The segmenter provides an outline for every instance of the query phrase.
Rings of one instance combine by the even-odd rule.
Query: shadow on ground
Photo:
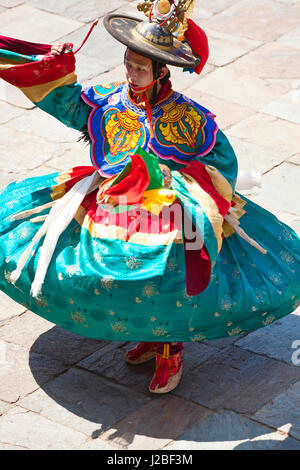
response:
[[[185,349],[191,364],[186,363],[184,380],[177,390],[168,395],[160,396],[151,394],[146,390],[154,370],[154,360],[137,367],[128,365],[123,360],[124,352],[133,344],[92,340],[75,335],[56,326],[39,337],[32,346],[30,352],[30,368],[35,379],[40,388],[22,402],[22,406],[69,427],[86,434],[94,440],[100,437],[113,447],[123,449],[147,449],[156,450],[170,445],[170,449],[300,449],[300,443],[265,425],[251,419],[233,404],[233,409],[226,409],[226,403],[220,399],[222,393],[226,397],[236,393],[236,381],[243,378],[237,375],[226,378],[217,376],[225,363],[229,361],[233,370],[232,358],[237,348],[230,342],[215,342],[211,345],[197,344],[187,344]],[[45,383],[45,375],[40,372],[37,361],[33,359],[36,353],[62,362],[61,372]],[[202,392],[198,395],[189,394],[190,390],[199,387],[199,382],[195,379],[198,375],[207,379],[202,385]],[[253,377],[248,378],[244,387],[240,383],[241,402],[245,403],[243,396],[245,389]],[[242,355],[238,369],[243,370],[241,363],[246,361],[248,356]],[[215,386],[215,397],[207,398]],[[223,389],[219,390],[223,380]]]

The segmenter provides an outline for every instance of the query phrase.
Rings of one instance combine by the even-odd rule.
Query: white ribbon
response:
[[[86,195],[97,187],[101,177],[96,171],[91,175],[84,178],[75,184],[61,199],[57,200],[51,209],[44,223],[40,228],[32,240],[30,244],[18,261],[16,269],[11,274],[10,279],[13,284],[18,280],[25,265],[29,257],[33,252],[34,247],[44,235],[46,235],[41,249],[35,277],[31,287],[31,295],[36,298],[40,294],[42,286],[58,240],[60,236],[70,223],[74,217],[79,207]],[[31,213],[37,213],[46,208],[45,206],[41,206],[35,209],[18,214],[14,217],[16,220],[27,216]],[[54,203],[51,203],[47,206],[49,207]]]

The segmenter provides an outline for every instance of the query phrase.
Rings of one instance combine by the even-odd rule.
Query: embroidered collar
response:
[[[129,91],[129,85],[125,84],[121,92],[121,99],[124,106],[134,113],[140,116],[147,116],[146,108],[139,107],[135,102],[131,99]],[[167,95],[167,97],[159,101],[156,105],[151,107],[152,115],[156,114],[160,111],[162,107],[178,99],[180,94],[171,90],[170,94]]]

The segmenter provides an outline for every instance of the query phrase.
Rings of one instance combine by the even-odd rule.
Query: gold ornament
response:
[[[175,9],[168,19],[164,19],[160,18],[154,14],[154,8],[156,0],[144,0],[139,2],[137,6],[138,10],[144,13],[146,17],[151,18],[151,21],[155,21],[159,23],[164,22],[164,26],[168,28],[171,33],[178,33],[178,36],[182,41],[184,33],[188,27],[188,23],[187,21],[191,16],[193,12],[196,0],[174,0]],[[171,10],[172,6],[169,0],[161,0],[156,4],[158,12],[162,15],[167,15]]]
[[[158,9],[159,13],[163,14],[164,15],[170,12],[171,6],[169,0],[160,0],[158,4]]]

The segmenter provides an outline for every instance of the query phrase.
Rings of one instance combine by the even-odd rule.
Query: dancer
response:
[[[146,20],[142,21],[123,15],[108,15],[103,23],[113,37],[127,46],[124,58],[126,81],[98,85],[84,89],[76,82],[74,53],[70,44],[40,45],[0,37],[2,61],[6,60],[5,68],[0,66],[0,76],[21,89],[40,108],[81,133],[83,139],[90,143],[92,166],[80,167],[11,184],[0,193],[0,288],[11,297],[50,321],[81,335],[108,340],[139,341],[138,345],[126,354],[125,359],[129,364],[139,364],[155,358],[155,371],[148,390],[154,393],[166,393],[178,386],[182,373],[182,341],[201,341],[245,333],[269,324],[294,310],[300,302],[300,244],[297,235],[273,215],[236,192],[237,162],[232,146],[217,125],[214,114],[194,101],[176,91],[176,85],[171,83],[168,64],[201,73],[209,55],[206,34],[188,17],[194,1],[148,0],[139,3],[139,8],[145,12]]]

